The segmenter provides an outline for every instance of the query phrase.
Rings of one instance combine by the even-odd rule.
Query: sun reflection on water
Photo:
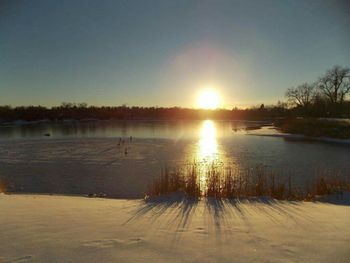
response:
[[[209,120],[205,120],[202,124],[200,131],[200,135],[197,148],[197,154],[196,158],[199,163],[199,173],[200,171],[199,177],[201,189],[205,189],[207,186],[207,173],[210,165],[218,164],[220,162],[218,152],[217,131],[216,126],[214,121]]]
[[[216,127],[214,122],[210,120],[207,120],[203,122],[203,123],[200,130],[200,138],[198,144],[198,148],[197,157],[200,162],[205,162],[210,163],[214,161],[216,161],[218,152],[218,145],[216,135],[217,137],[216,131]]]

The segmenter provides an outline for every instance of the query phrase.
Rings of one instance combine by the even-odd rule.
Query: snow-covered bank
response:
[[[320,142],[329,143],[342,144],[346,145],[350,145],[350,139],[341,139],[326,137],[313,137],[307,136],[300,134],[279,133],[277,132],[271,133],[261,132],[263,133],[257,132],[255,133],[247,133],[247,135],[258,136],[275,137],[279,137],[287,139],[296,140],[304,140]]]
[[[132,200],[91,199],[80,197],[29,195],[0,195],[0,262],[216,262],[350,262],[350,226],[348,222],[350,215],[350,207],[344,202],[333,204],[303,202],[299,203],[267,201],[263,202],[221,202],[212,200],[193,202],[168,199],[146,203],[140,200]]]

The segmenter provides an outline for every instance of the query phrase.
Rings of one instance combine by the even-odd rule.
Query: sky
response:
[[[284,99],[285,89],[306,82],[313,82],[328,69],[335,65],[350,66],[350,1],[292,0],[262,0],[252,1],[219,0],[215,1],[131,0],[90,1],[86,0],[0,0],[0,105],[37,105],[50,106],[59,105],[63,102],[85,102],[91,105],[165,106],[196,107],[196,99],[204,88],[211,87],[221,95],[221,108],[247,107],[263,103],[271,104]]]

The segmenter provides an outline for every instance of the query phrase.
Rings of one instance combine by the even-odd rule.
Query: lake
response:
[[[105,193],[109,196],[120,198],[138,198],[143,196],[152,180],[166,167],[183,166],[194,162],[205,164],[213,162],[222,163],[238,170],[244,170],[261,166],[286,178],[291,175],[296,185],[312,179],[315,175],[337,173],[350,175],[350,147],[346,145],[326,143],[262,135],[277,135],[278,133],[273,127],[257,122],[233,121],[98,121],[51,123],[42,123],[4,126],[0,126],[0,179],[6,182],[7,190],[11,192],[36,193],[73,194]]]

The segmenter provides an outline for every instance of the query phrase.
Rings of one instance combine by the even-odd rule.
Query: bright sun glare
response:
[[[216,127],[214,122],[210,120],[205,120],[200,130],[199,150],[198,155],[200,161],[206,160],[207,161],[214,161],[216,157],[218,149],[217,150],[218,146],[216,138]]]
[[[220,103],[220,98],[219,93],[212,89],[206,89],[199,94],[198,101],[198,107],[204,109],[215,109],[219,107]]]

